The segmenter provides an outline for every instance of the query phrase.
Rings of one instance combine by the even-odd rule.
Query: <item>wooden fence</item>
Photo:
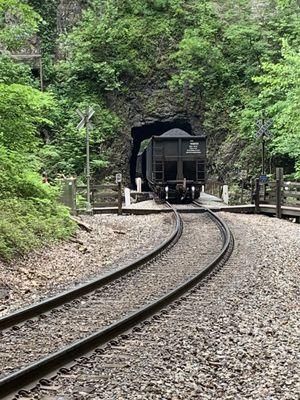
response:
[[[256,209],[256,211],[259,211],[259,204],[270,204],[276,206],[276,214],[279,219],[282,215],[282,206],[291,207],[296,207],[300,208],[300,182],[287,182],[283,180],[283,170],[278,168],[276,172],[276,180],[265,183],[260,183],[258,179],[256,180],[254,194],[253,192],[253,197]]]
[[[205,182],[205,192],[209,194],[213,195],[220,198],[222,196],[222,192],[223,184],[222,184],[219,182],[210,180],[207,180],[206,184]]]
[[[118,206],[118,184],[102,184],[100,185],[91,185],[91,203],[93,207],[113,207]],[[86,200],[87,194],[87,185],[77,185],[76,190],[76,196],[77,208],[80,208]]]
[[[280,192],[281,204],[284,205],[296,206],[300,206],[300,182],[286,182],[284,181],[280,183]],[[267,204],[276,204],[277,200],[277,193],[276,195],[277,187],[277,181],[272,181],[265,184],[260,183],[260,202]]]

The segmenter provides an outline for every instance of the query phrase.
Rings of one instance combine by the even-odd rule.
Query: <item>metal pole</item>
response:
[[[90,183],[90,150],[89,146],[90,138],[89,123],[86,119],[85,123],[86,125],[86,169],[87,189],[87,204],[86,208],[89,213],[91,210],[91,202]]]
[[[259,183],[259,179],[256,179],[255,182],[255,186],[254,199],[255,209],[255,213],[259,213],[259,192],[260,188]]]
[[[92,211],[91,202],[91,197],[90,178],[91,180],[90,171],[90,129],[91,131],[92,127],[90,124],[90,120],[94,113],[95,112],[92,107],[89,107],[83,112],[79,109],[76,110],[77,114],[80,116],[81,120],[77,127],[79,130],[85,127],[86,129],[86,169],[87,191],[87,201],[86,208],[87,212],[91,212]]]
[[[264,134],[262,137],[262,175],[265,175],[265,143]]]

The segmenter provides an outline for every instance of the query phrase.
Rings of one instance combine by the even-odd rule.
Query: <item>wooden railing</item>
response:
[[[222,195],[222,190],[223,184],[220,183],[220,182],[208,180],[207,181],[205,184],[205,192],[209,194],[213,195],[217,197],[221,197]]]
[[[91,185],[91,202],[93,207],[111,207],[118,206],[118,184],[102,184],[100,185]],[[77,185],[76,190],[78,198],[77,203],[81,203],[80,199],[86,199],[86,195],[87,185]]]
[[[300,207],[300,182],[286,182],[284,181],[279,183],[279,187],[277,181],[272,181],[265,184],[259,183],[259,199],[261,204],[271,204],[275,205],[277,202],[279,196],[282,204],[280,205],[293,206]],[[281,192],[278,194],[278,190]]]
[[[300,182],[283,182],[283,202],[285,205],[298,206],[300,207]]]
[[[276,177],[278,178],[274,181],[271,181],[267,183],[260,183],[257,178],[255,185],[255,189],[253,193],[253,198],[255,205],[256,211],[259,212],[259,204],[270,204],[276,206],[276,214],[278,218],[281,218],[282,212],[282,206],[300,207],[300,182],[287,182],[282,179],[283,174],[281,169],[277,169]]]

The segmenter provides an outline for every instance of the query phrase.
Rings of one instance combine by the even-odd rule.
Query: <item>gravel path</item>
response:
[[[86,336],[123,317],[129,313],[153,301],[196,274],[215,254],[221,248],[222,242],[219,229],[206,213],[204,214],[183,216],[184,227],[182,236],[172,250],[164,254],[156,261],[151,263],[92,293],[65,305],[46,316],[41,316],[35,321],[30,321],[16,329],[12,328],[1,334],[0,349],[0,356],[1,374],[6,374],[49,353],[53,352],[78,339]]]
[[[105,353],[96,352],[89,358],[82,360],[81,364],[73,367],[69,373],[55,379],[48,389],[37,389],[35,398],[44,399],[51,395],[53,399],[84,399],[127,400],[131,399],[180,400],[193,399],[214,400],[218,399],[233,400],[295,400],[299,398],[299,271],[300,227],[286,221],[260,216],[238,215],[223,213],[222,217],[227,220],[235,237],[235,249],[229,262],[206,284],[199,288],[178,305],[168,308],[166,314],[146,325],[140,331],[130,333],[106,349]]]
[[[83,220],[94,229],[91,233],[82,230],[78,230],[75,242],[66,242],[31,253],[27,256],[8,263],[0,262],[0,316],[54,294],[75,286],[114,269],[130,259],[135,259],[146,253],[168,237],[173,228],[172,215],[121,216],[111,215],[96,215],[94,216],[82,216]]]

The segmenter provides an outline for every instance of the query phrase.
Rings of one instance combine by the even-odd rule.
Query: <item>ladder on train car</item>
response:
[[[157,181],[163,182],[164,170],[164,164],[162,160],[156,160],[155,158],[153,169],[153,178]],[[158,141],[155,141],[154,144],[154,154],[156,159],[157,155],[159,157],[163,157],[163,146],[162,142]]]
[[[197,181],[204,181],[205,177],[205,162],[203,161],[198,161],[197,164],[197,171],[196,169],[197,175]]]

